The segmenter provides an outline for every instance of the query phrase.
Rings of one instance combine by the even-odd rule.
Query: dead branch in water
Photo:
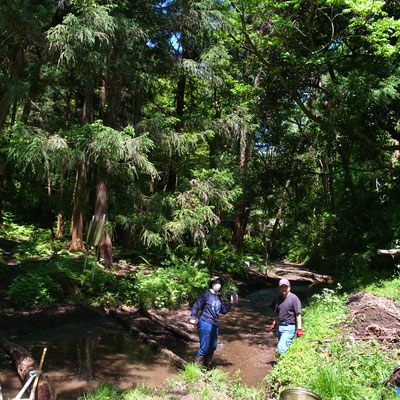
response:
[[[139,311],[142,315],[148,318],[152,321],[158,324],[167,330],[180,338],[184,339],[186,341],[195,342],[199,342],[199,338],[193,335],[188,333],[164,320],[162,320],[156,315],[150,311],[144,308],[140,308]]]
[[[149,345],[152,349],[156,351],[176,365],[179,368],[183,368],[186,363],[187,362],[170,350],[166,348],[136,327],[132,325],[122,317],[118,313],[113,310],[110,310],[110,314],[129,330],[131,334],[133,334],[139,338],[143,342]]]

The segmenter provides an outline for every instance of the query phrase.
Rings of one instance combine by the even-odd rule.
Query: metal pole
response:
[[[90,245],[88,244],[87,239],[86,242],[86,251],[84,263],[83,272],[85,271],[87,263],[88,255],[90,249]],[[93,215],[90,223],[86,239],[89,237],[95,216]]]
[[[96,247],[96,252],[94,264],[93,268],[92,277],[94,277],[96,268],[97,267],[97,263],[99,252],[100,245],[101,239],[101,235],[100,238],[99,242]],[[103,214],[102,223],[103,224],[101,228],[103,231],[104,225],[106,214]]]
[[[36,376],[38,372],[37,370],[33,370],[29,372],[30,377],[29,378],[23,387],[17,395],[13,400],[17,400],[21,399],[22,396],[32,381]],[[1,400],[1,396],[0,398]]]

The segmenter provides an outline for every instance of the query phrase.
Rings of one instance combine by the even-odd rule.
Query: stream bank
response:
[[[59,399],[68,400],[96,388],[100,382],[112,383],[121,390],[129,389],[139,382],[154,388],[162,385],[166,377],[178,372],[169,362],[133,337],[112,318],[101,311],[94,309],[67,306],[51,310],[39,310],[28,312],[18,312],[11,310],[1,310],[0,319],[2,326],[7,326],[8,335],[14,340],[29,349],[37,360],[44,346],[48,347],[48,353],[44,368],[44,373],[57,391]],[[273,277],[256,271],[250,271],[247,280],[243,282],[239,293],[245,294],[227,315],[221,317],[219,345],[215,354],[214,365],[233,376],[239,374],[242,378],[242,383],[250,386],[259,384],[270,370],[275,360],[276,337],[265,329],[272,319],[275,300],[279,293],[276,286],[280,273],[277,268]],[[119,313],[132,324],[163,346],[171,350],[186,361],[193,361],[198,348],[198,343],[187,342],[175,336],[158,324],[143,316],[136,308],[122,308],[114,311]],[[190,306],[186,305],[177,310],[152,310],[162,319],[176,325],[182,330],[194,334],[198,334],[189,323]],[[4,397],[14,397],[21,386],[3,355],[1,364]],[[316,286],[310,283],[308,276],[306,280],[302,272],[302,277],[297,283],[292,275],[293,291],[304,300],[317,290],[322,290],[321,280],[315,279]],[[290,266],[301,271],[299,266]]]

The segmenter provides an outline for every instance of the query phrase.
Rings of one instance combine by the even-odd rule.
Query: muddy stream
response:
[[[74,317],[71,323],[58,324],[51,328],[37,330],[33,333],[10,336],[12,341],[22,345],[29,350],[35,359],[39,360],[44,347],[48,347],[43,371],[57,393],[57,398],[61,400],[76,399],[78,395],[86,393],[97,388],[101,382],[111,383],[121,390],[127,390],[140,383],[153,388],[162,386],[166,378],[178,373],[177,369],[169,362],[133,336],[112,317],[96,316],[92,318],[85,317],[80,320]],[[275,361],[275,351],[277,340],[275,334],[267,331],[265,326],[271,322],[274,304],[279,292],[276,287],[256,291],[241,299],[228,314],[221,316],[219,342],[214,358],[214,366],[232,375],[236,373],[240,375],[244,384],[251,386],[259,384],[272,368]],[[12,398],[16,396],[21,387],[13,365],[5,354],[0,353],[0,369],[3,398]],[[196,343],[179,345],[172,340],[169,348],[184,359],[190,361],[194,359],[198,347]],[[318,289],[303,285],[299,286],[293,285],[292,291],[298,294],[303,303]],[[189,320],[189,309],[181,311],[175,318],[185,318],[186,311]]]

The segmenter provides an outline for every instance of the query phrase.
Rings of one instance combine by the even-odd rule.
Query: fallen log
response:
[[[146,317],[152,321],[158,324],[170,332],[186,341],[195,342],[199,342],[199,338],[196,336],[188,333],[164,320],[162,320],[156,315],[150,311],[144,308],[140,308],[139,311],[142,315]]]
[[[23,347],[13,342],[9,341],[4,334],[0,334],[0,345],[3,349],[10,357],[16,367],[18,375],[22,385],[30,378],[30,371],[38,370],[38,365],[29,352]],[[55,391],[45,377],[42,377],[37,386],[37,392],[35,398],[38,400],[55,400],[57,396]]]
[[[392,249],[386,250],[382,249],[378,249],[377,252],[379,255],[384,254],[392,255],[392,256],[396,255],[400,255],[400,249]]]
[[[136,336],[143,342],[147,344],[155,351],[159,353],[179,368],[183,368],[187,362],[176,354],[169,350],[153,339],[136,327],[132,325],[126,320],[119,315],[118,313],[113,310],[110,310],[109,313],[115,318],[124,326],[128,329],[130,333]]]

